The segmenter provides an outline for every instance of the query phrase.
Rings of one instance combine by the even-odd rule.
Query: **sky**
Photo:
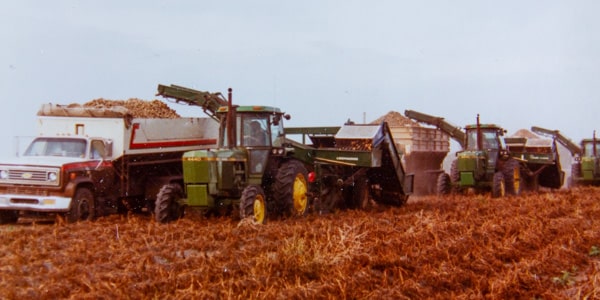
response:
[[[0,84],[3,107],[0,111],[0,139],[7,141],[0,151],[0,155],[9,154],[13,136],[31,136],[36,134],[36,113],[43,103],[69,104],[82,103],[98,98],[121,100],[132,98],[154,100],[158,84],[176,84],[205,91],[225,93],[231,86],[235,104],[276,106],[293,116],[286,126],[340,126],[347,120],[370,122],[391,111],[403,112],[410,109],[441,117],[458,126],[474,123],[478,113],[482,122],[499,124],[510,133],[534,125],[559,130],[576,142],[600,129],[600,42],[600,1],[490,1],[486,0],[426,1],[329,1],[325,0],[287,1],[266,0],[252,1],[174,1],[142,0],[124,1],[25,0],[4,2],[0,15]],[[200,109],[170,103],[181,116],[205,117]]]

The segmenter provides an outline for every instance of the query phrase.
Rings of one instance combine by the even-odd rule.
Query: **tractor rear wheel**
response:
[[[240,202],[240,217],[242,220],[246,218],[252,218],[255,223],[261,224],[265,224],[267,217],[267,207],[265,194],[263,190],[260,186],[256,185],[249,185],[243,190]]]
[[[72,201],[70,210],[65,215],[67,222],[74,223],[72,222],[91,220],[95,217],[95,209],[94,198],[93,194],[90,189],[86,188],[78,188],[74,196]]]
[[[493,177],[492,188],[492,198],[495,198],[504,197],[506,193],[506,188],[504,174],[501,172],[496,172]]]
[[[440,195],[447,195],[451,193],[451,180],[450,175],[444,172],[443,172],[438,175],[437,180],[437,186],[436,184],[437,190],[437,194]]]
[[[273,196],[278,206],[284,214],[289,214],[293,216],[301,216],[305,214],[308,206],[308,198],[307,194],[308,190],[307,179],[307,170],[301,162],[295,160],[291,160],[282,164],[278,171],[273,188]]]
[[[178,184],[167,184],[162,187],[157,195],[154,212],[155,214],[155,220],[160,223],[166,223],[170,222],[175,221],[183,217],[184,213],[184,208],[181,204],[180,201],[183,196],[182,187]]]

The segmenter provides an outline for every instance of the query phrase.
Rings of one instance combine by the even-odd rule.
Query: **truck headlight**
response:
[[[9,174],[8,170],[0,170],[0,179],[7,179],[9,178]]]
[[[47,180],[50,181],[56,181],[57,179],[57,173],[55,172],[49,172],[47,175]]]

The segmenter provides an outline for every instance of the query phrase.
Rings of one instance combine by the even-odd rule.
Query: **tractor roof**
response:
[[[240,113],[249,112],[261,112],[278,113],[282,113],[280,109],[276,107],[266,106],[239,106],[236,108],[236,112],[242,112]],[[217,112],[220,113],[226,112],[228,111],[228,107],[226,106],[220,106]]]
[[[501,127],[495,124],[480,124],[480,128],[483,129],[502,129]],[[465,129],[477,129],[477,125],[475,124],[465,125]]]

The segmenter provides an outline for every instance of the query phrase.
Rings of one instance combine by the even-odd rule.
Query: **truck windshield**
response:
[[[51,156],[74,157],[85,157],[86,144],[86,140],[82,139],[53,138],[52,138],[36,138],[29,146],[23,156]]]

